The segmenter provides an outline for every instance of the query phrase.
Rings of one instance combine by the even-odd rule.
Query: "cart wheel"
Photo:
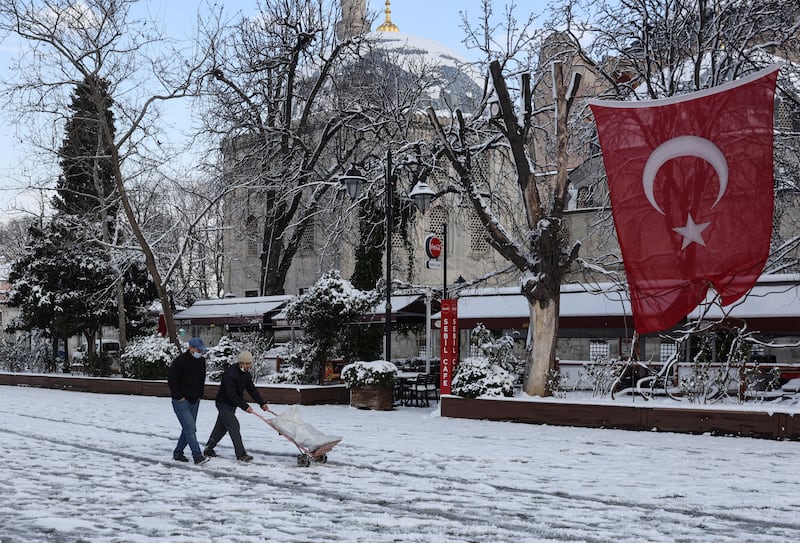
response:
[[[309,456],[303,455],[302,454],[297,456],[297,465],[301,467],[307,467],[310,465],[310,461],[308,457]]]

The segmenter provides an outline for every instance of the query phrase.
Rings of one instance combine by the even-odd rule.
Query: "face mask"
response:
[[[203,357],[202,353],[197,352],[193,352],[192,355],[195,359],[199,359]]]

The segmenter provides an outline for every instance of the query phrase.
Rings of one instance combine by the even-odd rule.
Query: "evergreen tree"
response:
[[[103,322],[108,322],[114,308],[105,301],[109,299],[104,294],[109,290],[112,294],[116,273],[111,265],[107,252],[98,245],[81,243],[76,240],[73,225],[57,216],[44,228],[32,226],[29,232],[30,242],[26,252],[13,264],[9,277],[12,287],[9,297],[9,303],[20,308],[21,314],[12,325],[16,329],[45,331],[53,338],[64,338],[82,332],[93,344],[95,332]]]
[[[59,178],[56,189],[57,193],[53,200],[53,205],[59,212],[84,218],[91,216],[102,217],[115,215],[111,205],[116,201],[110,146],[103,135],[98,112],[102,107],[108,126],[114,134],[113,102],[108,93],[108,85],[104,80],[95,78],[86,80],[75,89],[70,106],[71,114],[65,126],[65,134],[59,154],[63,175]],[[99,101],[101,108],[96,107]]]
[[[52,203],[57,213],[45,226],[32,226],[29,231],[29,245],[12,267],[10,278],[13,288],[9,302],[21,308],[21,315],[11,327],[27,330],[40,329],[50,337],[64,339],[76,334],[84,334],[91,356],[94,352],[96,331],[103,325],[116,323],[120,328],[120,344],[124,346],[128,328],[133,335],[147,332],[146,306],[156,297],[154,286],[141,263],[128,261],[110,250],[117,206],[114,190],[115,185],[109,146],[104,138],[96,104],[102,104],[106,122],[113,128],[112,102],[105,81],[88,78],[76,88],[70,107],[72,113],[65,127],[65,136],[59,153],[63,174],[58,181]],[[121,297],[126,310],[121,314],[118,301]]]

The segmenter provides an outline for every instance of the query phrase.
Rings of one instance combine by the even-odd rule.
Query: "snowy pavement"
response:
[[[102,395],[0,385],[0,496],[0,542],[263,542],[598,542],[645,541],[782,542],[800,539],[800,468],[797,461],[800,443],[753,439],[559,427],[440,418],[435,409],[405,407],[389,412],[364,411],[344,406],[302,406],[302,418],[324,433],[343,436],[343,441],[330,453],[328,463],[297,467],[295,447],[257,417],[240,412],[244,442],[257,461],[249,465],[235,462],[228,437],[216,449],[221,456],[200,467],[170,460],[179,427],[167,398]],[[198,438],[204,443],[217,415],[212,401],[204,401],[200,406]]]

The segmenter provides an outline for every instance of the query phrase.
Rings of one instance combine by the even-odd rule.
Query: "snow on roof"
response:
[[[381,51],[390,56],[390,60],[406,71],[417,74],[424,65],[429,85],[426,92],[433,100],[436,108],[443,107],[452,102],[471,111],[480,99],[485,76],[472,64],[463,59],[460,54],[440,43],[430,39],[398,32],[371,32],[366,35],[367,41],[373,44]],[[434,74],[439,85],[429,78]]]
[[[800,283],[796,282],[792,284],[758,284],[743,298],[731,305],[723,308],[718,304],[710,305],[713,299],[712,292],[707,297],[703,304],[694,309],[689,315],[689,319],[697,319],[701,317],[716,320],[724,317],[735,318],[761,318],[794,317],[800,316]]]
[[[631,314],[627,294],[617,286],[610,284],[578,285],[568,284],[561,287],[560,312],[561,317],[610,316],[623,316]],[[506,288],[478,289],[466,291],[458,298],[458,315],[461,319],[525,318],[529,316],[529,306],[527,300],[520,292],[519,286]],[[438,313],[432,318],[440,318]]]
[[[421,295],[417,294],[412,295],[393,295],[391,298],[392,311],[395,313],[400,312],[415,302],[420,299]],[[384,315],[386,312],[386,305],[385,300],[376,305],[370,310],[370,314],[379,315]]]
[[[463,65],[467,62],[456,52],[445,45],[430,39],[401,32],[371,32],[366,35],[367,40],[375,43],[388,50],[396,50],[405,55],[412,55],[425,58],[428,62],[437,64],[444,63],[450,65]]]
[[[725,316],[732,318],[800,317],[800,274],[762,275],[746,297],[734,304],[724,308]],[[632,315],[627,293],[616,284],[610,283],[566,284],[561,286],[560,317],[627,316]],[[458,314],[461,319],[522,318],[529,316],[528,302],[517,287],[505,287],[464,290],[458,300]],[[709,307],[714,298],[715,292],[709,292],[706,302],[689,314],[689,319],[697,319],[702,314],[709,319],[719,319],[723,317],[723,309],[716,305]],[[432,317],[439,320],[438,313]]]
[[[420,294],[412,294],[410,295],[404,294],[402,295],[392,295],[391,300],[393,317],[395,317],[424,296]],[[277,326],[290,326],[285,309],[271,317],[272,322]],[[386,314],[385,300],[377,304],[369,311],[369,315],[382,316]]]
[[[182,320],[204,318],[221,318],[254,317],[261,316],[277,309],[293,298],[291,295],[282,295],[278,296],[272,296],[199,300],[188,308],[175,314],[175,320]]]

